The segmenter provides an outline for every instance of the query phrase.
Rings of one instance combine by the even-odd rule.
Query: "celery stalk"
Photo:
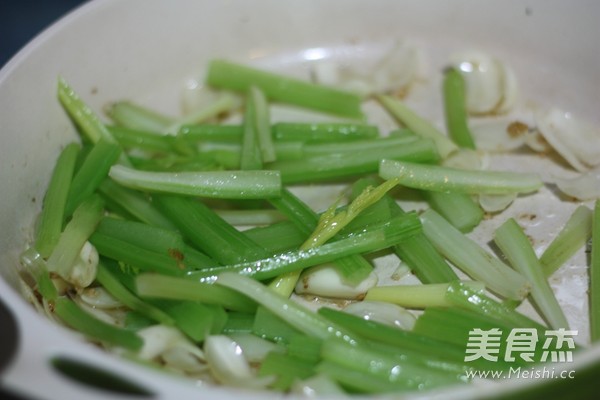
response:
[[[564,328],[568,330],[568,322],[543,272],[540,264],[528,238],[515,220],[511,218],[496,230],[494,240],[512,266],[531,282],[531,297],[550,326],[554,329]]]
[[[223,60],[217,60],[210,61],[206,82],[213,87],[242,91],[246,91],[253,85],[261,89],[270,100],[283,102],[324,112],[337,114],[353,118],[362,118],[361,98],[354,94],[296,79]]]
[[[589,307],[591,339],[594,343],[600,340],[600,255],[600,201],[595,201],[592,234],[592,249],[591,260],[589,268]]]
[[[217,198],[259,199],[279,196],[281,189],[281,177],[277,171],[220,171],[178,172],[174,173],[141,171],[118,165],[112,167],[109,174],[112,179],[123,186],[139,190]]]
[[[593,218],[593,213],[587,206],[580,205],[573,213],[563,228],[546,249],[539,259],[541,266],[546,277],[550,276],[580,249],[582,248],[591,236],[592,232]]]
[[[401,185],[419,189],[446,192],[479,193],[488,194],[529,193],[537,190],[544,185],[537,174],[511,172],[505,171],[482,171],[468,170],[432,165],[425,165],[412,162],[384,159],[380,162],[379,175],[384,179],[398,178]]]
[[[472,135],[468,126],[468,117],[466,108],[465,89],[465,82],[460,72],[453,68],[449,68],[445,73],[443,83],[443,89],[446,123],[449,136],[457,145],[463,148],[475,149],[475,144]]]

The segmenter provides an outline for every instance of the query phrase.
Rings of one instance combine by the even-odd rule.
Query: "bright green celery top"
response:
[[[563,311],[558,302],[542,270],[541,266],[528,238],[521,228],[514,219],[510,218],[495,231],[494,240],[512,266],[530,281],[531,285],[531,289],[530,296],[544,318],[553,329],[563,328],[568,329],[568,323]]]
[[[431,243],[427,237],[422,232],[416,234],[412,237],[394,246],[394,251],[411,269],[422,283],[440,283],[449,282],[459,279],[457,275]],[[381,201],[385,201],[389,205],[392,215],[403,215],[405,212],[388,193]],[[355,182],[353,186],[353,191],[360,193],[367,185],[373,185],[377,183],[374,179],[368,178],[364,178]]]
[[[445,112],[446,124],[449,136],[457,145],[463,148],[475,149],[475,144],[472,135],[468,126],[468,117],[466,107],[466,101],[465,84],[464,79],[459,71],[454,68],[448,68],[445,73],[443,83],[443,89]]]
[[[490,194],[527,193],[535,191],[542,187],[543,183],[537,174],[511,172],[505,171],[482,171],[468,170],[432,165],[419,164],[412,162],[384,159],[380,161],[379,175],[384,179],[398,178],[402,185],[418,189],[436,191]]]
[[[43,257],[47,257],[51,254],[59,239],[65,219],[65,209],[74,170],[76,159],[80,148],[79,144],[71,143],[63,149],[55,165],[50,182],[47,189],[41,213],[39,226],[36,232],[35,248]]]
[[[338,114],[353,118],[362,118],[361,103],[361,98],[354,94],[296,79],[270,72],[223,60],[213,60],[209,63],[209,67],[206,82],[209,86],[246,92],[253,85],[261,89],[269,100],[283,102],[324,112]]]
[[[314,230],[300,248],[301,251],[309,250],[324,243],[331,238],[336,236],[339,232],[367,208],[378,201],[390,190],[396,185],[396,181],[389,180],[374,188],[370,187],[365,188],[352,202],[345,210],[336,212],[336,206],[332,205],[328,210],[321,215],[316,225]],[[300,276],[301,271],[298,269],[281,276],[274,280],[270,285],[272,289],[285,296],[289,296],[293,291],[296,284]],[[347,279],[352,277],[355,281],[361,275],[365,275],[368,268],[366,262],[362,262],[358,259],[352,260],[342,260],[342,273]],[[303,229],[307,229],[310,226],[304,226]],[[288,196],[292,201],[292,197]]]

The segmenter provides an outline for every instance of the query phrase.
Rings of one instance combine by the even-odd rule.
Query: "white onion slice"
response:
[[[356,299],[364,295],[368,290],[376,285],[378,281],[377,275],[372,271],[365,279],[355,286],[350,285],[344,282],[342,277],[334,266],[330,264],[324,264],[304,271],[301,276],[295,288],[296,293],[301,294],[308,294],[333,298]]]
[[[354,315],[360,316],[363,319],[376,321],[388,325],[405,330],[411,330],[416,322],[415,316],[409,311],[398,305],[384,302],[372,301],[359,301],[351,304],[344,308],[344,311]]]
[[[572,179],[568,179],[554,178],[554,182],[562,192],[572,197],[582,200],[600,199],[600,166],[598,166],[587,172],[581,174],[577,177]]]
[[[553,148],[558,153],[574,168],[579,171],[585,171],[599,164],[600,164],[600,128],[580,119],[572,114],[555,108],[549,110],[536,113],[535,117],[537,126],[540,133]]]
[[[69,276],[65,277],[65,280],[72,284],[77,288],[84,288],[90,285],[95,280],[99,258],[98,252],[90,242],[86,241],[80,252],[79,256],[71,270]]]
[[[164,351],[161,356],[167,367],[176,370],[188,373],[200,373],[206,371],[208,368],[207,364],[186,349],[181,347],[174,347]]]
[[[482,52],[474,51],[469,51],[453,55],[450,59],[451,64],[460,71],[465,80],[467,107],[468,112],[475,115],[506,113],[512,109],[518,98],[518,87],[515,75],[510,67],[496,58]]]

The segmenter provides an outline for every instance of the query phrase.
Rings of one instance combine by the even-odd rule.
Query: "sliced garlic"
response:
[[[75,264],[71,269],[69,276],[64,277],[66,281],[72,284],[77,288],[86,288],[95,280],[96,276],[99,259],[98,253],[95,247],[90,242],[86,241],[80,252],[79,256]]]
[[[360,301],[351,304],[344,308],[345,312],[355,315],[367,320],[372,320],[405,330],[411,330],[416,322],[416,317],[409,311],[398,305],[384,302],[374,301]]]
[[[241,333],[233,333],[228,336],[239,345],[247,361],[251,363],[262,362],[267,355],[269,353],[273,351],[278,352],[284,352],[285,348],[276,344],[276,343],[263,339],[253,334],[240,332]]]
[[[377,93],[399,92],[407,89],[414,80],[418,78],[423,63],[422,56],[417,48],[399,40],[392,43],[390,48],[369,68],[354,68],[331,59],[323,59],[314,63],[311,72],[312,79],[317,83],[336,87],[350,91],[364,97]]]
[[[102,287],[94,287],[90,288],[87,288],[82,291],[80,295],[80,299],[89,306],[104,309],[113,309],[122,306],[122,303],[111,295]]]
[[[510,193],[502,195],[480,194],[479,197],[479,203],[481,207],[485,212],[492,213],[499,212],[507,208],[516,199],[517,195],[516,193]]]
[[[551,146],[558,153],[575,169],[579,171],[586,171],[595,166],[600,164],[600,127],[594,126],[588,122],[581,119],[568,112],[553,107],[552,109],[536,113],[535,117],[537,127],[540,133]]]
[[[475,115],[496,114],[505,113],[511,110],[518,98],[518,87],[515,74],[510,67],[496,58],[482,52],[469,51],[456,54],[450,57],[450,64],[460,71],[465,80],[467,107],[469,113]]]
[[[230,338],[224,335],[211,335],[206,338],[204,344],[204,351],[209,368],[216,380],[223,384],[235,387],[256,388],[265,388],[268,384],[272,383],[274,377],[268,376],[259,378],[254,373],[245,357],[241,347],[234,341]]]
[[[476,144],[477,149],[492,152],[507,152],[518,149],[525,144],[526,138],[529,131],[529,126],[522,122],[505,118],[500,119],[476,121],[470,124],[470,129]]]
[[[205,359],[205,356],[201,349],[194,344],[177,329],[173,327],[161,325],[155,325],[138,330],[138,335],[142,337],[144,343],[137,356],[144,360],[152,360],[160,356],[168,350],[178,347],[183,349],[191,354],[201,360]]]
[[[303,272],[295,288],[296,293],[301,294],[308,294],[333,298],[356,299],[364,295],[367,290],[377,285],[378,280],[376,275],[373,271],[362,281],[355,286],[349,285],[343,281],[343,277],[339,273],[336,267],[330,264],[326,264],[311,268]]]
[[[562,192],[572,197],[582,200],[600,199],[600,166],[598,166],[587,172],[581,174],[577,177],[572,179],[567,179],[555,178],[554,182]]]

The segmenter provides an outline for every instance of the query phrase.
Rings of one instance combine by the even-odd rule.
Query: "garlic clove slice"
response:
[[[411,330],[416,322],[416,317],[409,311],[398,305],[384,302],[372,301],[359,301],[351,304],[344,308],[345,312],[355,315],[367,320],[372,320],[405,330]]]
[[[579,171],[586,171],[595,166],[600,164],[600,128],[585,121],[569,112],[566,112],[557,108],[553,108],[548,110],[535,113],[536,124],[539,132],[552,147],[559,154],[575,169]]]
[[[372,271],[365,279],[355,286],[349,285],[343,281],[342,277],[334,266],[330,264],[324,264],[309,269],[303,272],[296,286],[295,290],[297,294],[308,294],[332,298],[356,299],[364,295],[368,290],[376,285],[378,281],[376,274]]]

